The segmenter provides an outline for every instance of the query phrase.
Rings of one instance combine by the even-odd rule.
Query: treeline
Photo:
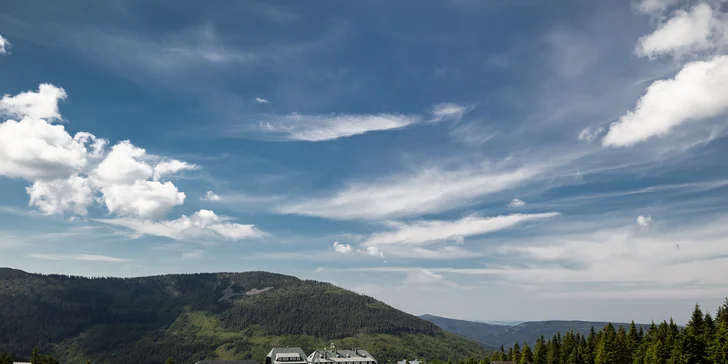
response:
[[[636,328],[634,322],[627,328],[621,326],[617,329],[610,323],[601,330],[595,331],[593,327],[588,335],[583,335],[577,332],[569,331],[562,335],[558,333],[548,340],[541,336],[532,349],[525,341],[523,346],[516,344],[507,350],[502,347],[493,353],[489,361],[511,361],[522,364],[728,364],[728,297],[724,304],[720,306],[714,319],[709,313],[704,314],[697,304],[688,323],[682,330],[672,320],[664,321],[658,325],[654,323],[646,330]],[[478,363],[472,360],[471,364]]]
[[[52,355],[48,354],[40,354],[37,348],[34,348],[31,355],[30,362],[32,364],[60,364]],[[0,364],[14,364],[14,359],[8,353],[2,352],[0,355]]]

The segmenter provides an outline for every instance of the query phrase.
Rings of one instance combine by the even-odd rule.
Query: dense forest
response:
[[[507,350],[502,347],[492,354],[491,361],[513,361],[520,364],[724,364],[728,363],[728,298],[718,309],[714,319],[709,313],[704,314],[697,304],[690,320],[684,328],[680,328],[672,320],[650,325],[647,330],[639,329],[633,323],[626,328],[621,325],[617,330],[612,324],[608,324],[601,330],[592,330],[587,336],[570,330],[564,334],[558,333],[547,340],[542,336],[532,349],[526,342],[521,347],[517,344]]]
[[[88,278],[58,275],[41,275],[0,268],[0,352],[8,352],[16,359],[28,360],[34,347],[57,358],[61,363],[83,363],[89,360],[94,363],[163,363],[171,356],[178,363],[191,363],[205,359],[263,359],[272,346],[299,346],[308,351],[323,347],[333,340],[341,347],[367,347],[377,358],[392,359],[406,357],[449,358],[459,359],[485,355],[486,351],[476,343],[446,332],[429,322],[395,309],[377,300],[326,283],[302,280],[295,277],[263,272],[170,275],[135,278]]]

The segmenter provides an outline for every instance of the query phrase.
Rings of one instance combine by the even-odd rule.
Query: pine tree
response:
[[[42,361],[42,359],[38,352],[38,348],[36,347],[35,346],[32,350],[30,362],[33,364],[40,364]]]
[[[722,323],[727,323],[728,325],[728,297],[726,297],[723,304],[719,307],[717,311],[715,320],[716,322],[716,326],[720,325]]]
[[[505,361],[506,359],[506,353],[503,345],[501,345],[500,350],[500,359],[498,360]]]
[[[10,355],[4,352],[1,354],[0,355],[0,364],[13,364],[14,362]]]
[[[556,333],[549,342],[550,343],[547,347],[547,361],[546,359],[547,364],[562,364],[561,346],[562,346],[560,333]]]
[[[710,347],[710,357],[713,363],[717,364],[720,363],[728,363],[728,322],[721,322],[716,330],[713,340]]]
[[[710,343],[711,342],[716,329],[715,322],[710,314],[711,313],[706,313],[704,319],[704,332],[706,343]]]
[[[545,340],[543,334],[537,339],[534,351],[534,364],[547,364],[547,349],[545,344]]]
[[[595,357],[595,364],[606,364],[621,363],[618,361],[619,357],[617,339],[617,335],[613,325],[609,322],[602,331],[602,335],[598,344]]]
[[[513,355],[511,360],[517,363],[520,363],[521,357],[521,349],[518,343],[515,343],[513,347]]]
[[[520,359],[519,364],[533,364],[533,354],[530,348],[526,342],[524,342],[524,345],[522,350]]]

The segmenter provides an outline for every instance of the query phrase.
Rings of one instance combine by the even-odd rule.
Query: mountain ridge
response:
[[[561,320],[527,321],[511,326],[448,318],[429,314],[419,315],[419,317],[435,324],[444,330],[467,338],[477,342],[489,349],[496,349],[502,345],[508,347],[516,343],[523,344],[523,342],[533,345],[540,336],[550,337],[559,332],[564,333],[571,330],[587,335],[592,327],[596,330],[601,330],[609,322],[574,320]],[[616,327],[623,326],[628,327],[630,323],[611,323]],[[636,324],[637,328],[646,329],[650,325],[644,324]]]
[[[263,359],[271,346],[299,346],[308,352],[326,345],[332,340],[340,347],[364,347],[383,360],[417,357],[446,360],[451,354],[461,358],[486,355],[485,350],[476,343],[444,331],[432,323],[396,309],[374,298],[346,290],[329,283],[300,279],[293,276],[261,271],[248,272],[176,274],[127,278],[102,277],[94,278],[53,274],[41,275],[8,268],[0,268],[0,352],[9,351],[18,358],[27,357],[33,347],[52,353],[64,362],[124,363],[131,362],[160,363],[172,356],[179,363],[191,363],[205,359]]]

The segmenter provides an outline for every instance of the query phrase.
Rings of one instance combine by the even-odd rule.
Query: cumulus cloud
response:
[[[256,102],[261,103],[267,104],[270,102],[267,100],[262,98],[256,97],[255,100]]]
[[[432,116],[431,122],[437,122],[449,120],[458,120],[462,118],[465,114],[471,110],[470,106],[461,105],[454,103],[441,103],[434,106],[430,111]]]
[[[62,125],[56,125],[50,124],[44,120],[26,117],[19,121],[8,120],[0,124],[0,175],[15,178],[22,178],[28,180],[64,178],[74,173],[80,172],[88,164],[88,155],[86,147],[81,140],[71,137]]]
[[[166,237],[177,240],[192,240],[204,238],[221,238],[234,241],[238,240],[263,237],[265,233],[252,225],[246,225],[229,222],[219,217],[212,210],[200,210],[189,216],[183,215],[179,219],[158,221],[131,218],[97,219],[96,221],[111,225],[126,227],[140,234]]]
[[[8,40],[1,35],[0,36],[0,54],[7,54],[8,52],[9,47],[10,49],[11,44]]]
[[[29,254],[28,257],[36,259],[49,260],[66,260],[87,261],[108,262],[113,263],[117,263],[128,262],[128,259],[107,256],[94,254],[46,254],[38,253],[36,254]]]
[[[34,119],[57,120],[61,118],[58,107],[58,102],[65,99],[67,95],[64,89],[50,84],[41,84],[37,92],[33,91],[23,92],[14,96],[4,95],[0,101],[0,113],[20,118],[27,117]]]
[[[515,198],[508,204],[508,207],[515,208],[524,207],[526,204],[527,203],[517,198]]]
[[[172,237],[178,239],[197,237],[216,237],[234,240],[264,235],[253,226],[227,222],[208,210],[201,210],[189,217],[185,216],[175,220],[153,221],[163,218],[171,208],[184,203],[185,195],[170,181],[162,180],[184,171],[198,169],[196,165],[173,159],[152,155],[128,141],[122,141],[107,150],[108,141],[87,132],[78,132],[72,137],[62,125],[51,123],[61,118],[57,103],[67,97],[64,89],[48,84],[42,84],[37,91],[24,92],[14,96],[4,95],[0,101],[0,114],[19,117],[20,121],[10,119],[0,124],[0,176],[24,179],[32,183],[25,189],[29,196],[29,205],[48,215],[70,213],[85,217],[90,206],[97,201],[105,205],[109,213],[121,217],[102,220],[107,223],[134,229],[139,233]]]
[[[73,175],[66,179],[57,179],[45,181],[41,180],[36,181],[30,186],[25,189],[30,197],[29,205],[36,207],[43,213],[47,215],[62,214],[68,210],[77,215],[84,216],[87,214],[87,207],[93,203],[92,190],[88,183],[87,179],[77,175]]]
[[[654,57],[662,55],[672,55],[678,57],[702,51],[713,50],[725,46],[728,42],[728,21],[722,13],[714,11],[708,3],[700,3],[688,11],[682,10],[676,11],[672,18],[659,26],[653,33],[643,36],[638,42],[635,51],[638,56],[649,57]]]
[[[653,220],[652,220],[651,216],[647,216],[641,215],[639,217],[638,215],[637,221],[638,225],[643,228],[648,228],[651,224]]]
[[[205,195],[201,197],[201,200],[208,201],[221,201],[222,199],[221,197],[212,191],[210,190],[208,190],[205,194]]]
[[[162,182],[155,179],[169,173],[190,167],[185,162],[173,161],[160,162],[153,167],[148,161],[149,157],[144,149],[136,147],[128,141],[122,141],[114,146],[105,158],[91,174],[91,179],[94,185],[98,187],[102,194],[103,201],[110,213],[121,215],[138,217],[143,219],[163,217],[172,207],[183,204],[186,196],[170,181]]]
[[[338,242],[334,242],[333,245],[334,250],[338,253],[347,254],[352,252],[353,250],[350,244],[342,244]]]
[[[597,128],[593,129],[588,127],[583,129],[582,130],[578,136],[578,140],[587,142],[591,142],[604,132],[604,128],[602,127]]]
[[[411,175],[400,175],[375,181],[366,181],[348,184],[346,188],[329,196],[296,201],[280,207],[279,212],[293,214],[323,217],[342,220],[357,219],[379,219],[397,217],[415,216],[420,214],[444,211],[467,204],[481,197],[513,188],[537,176],[541,171],[541,167],[524,167],[513,170],[499,170],[485,166],[457,169],[428,168]]]
[[[416,245],[433,243],[448,240],[455,236],[463,238],[503,230],[524,222],[547,219],[560,215],[554,212],[535,214],[516,214],[491,217],[468,216],[458,220],[450,221],[422,221],[410,223],[390,222],[389,224],[394,230],[373,234],[362,243],[368,246],[376,246],[394,244],[405,244]]]
[[[728,111],[728,56],[718,56],[708,61],[697,61],[686,64],[678,74],[672,79],[656,81],[648,87],[647,91],[639,100],[634,110],[629,112],[611,125],[607,134],[602,141],[603,146],[621,147],[630,146],[656,136],[663,136],[667,134],[674,128],[684,123],[720,116]]]
[[[402,128],[419,122],[419,117],[397,114],[367,114],[363,115],[349,114],[327,115],[303,115],[294,113],[289,115],[272,118],[260,122],[260,131],[282,140],[293,141],[307,141],[314,142],[331,140],[363,134],[374,131],[382,131]]]

